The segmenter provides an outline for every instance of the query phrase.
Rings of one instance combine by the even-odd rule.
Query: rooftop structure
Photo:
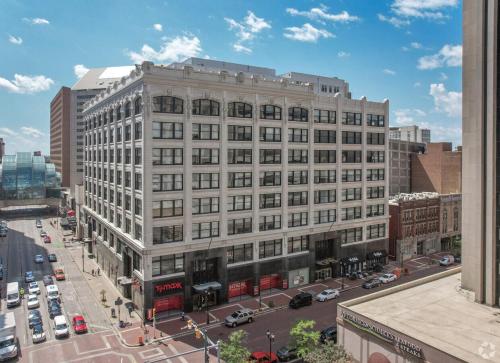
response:
[[[398,140],[415,142],[422,143],[431,143],[431,129],[422,128],[416,125],[411,126],[390,127],[390,132],[389,137],[393,140]]]
[[[421,200],[438,198],[439,197],[439,193],[433,192],[421,192],[417,193],[401,193],[394,196],[389,200],[389,203],[394,204],[398,204],[399,202],[403,202]]]

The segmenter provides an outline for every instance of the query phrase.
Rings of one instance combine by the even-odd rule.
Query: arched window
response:
[[[252,118],[252,105],[246,103],[240,102],[230,102],[228,105],[228,117],[250,118]]]
[[[192,101],[192,114],[194,115],[217,116],[219,116],[219,102],[207,99],[198,99]]]
[[[116,109],[116,119],[117,121],[121,120],[121,105],[119,105]]]
[[[113,123],[114,120],[113,115],[113,110],[110,110],[109,113],[109,122],[112,123]]]
[[[126,101],[125,108],[125,118],[126,118],[130,117],[131,113],[131,103],[129,100],[127,103]]]
[[[262,119],[281,120],[282,118],[281,113],[282,115],[282,111],[281,107],[273,105],[261,105],[260,108],[260,118]]]
[[[134,104],[134,115],[138,115],[142,113],[142,97],[137,97]]]
[[[167,113],[182,114],[183,112],[183,100],[180,98],[169,96],[158,96],[153,98],[153,112],[163,113]]]
[[[308,120],[308,110],[304,108],[298,107],[290,107],[288,110],[288,120],[291,121],[296,121],[307,122]]]

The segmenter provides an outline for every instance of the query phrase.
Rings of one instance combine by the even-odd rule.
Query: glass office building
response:
[[[44,156],[37,156],[27,152],[19,152],[15,155],[5,155],[0,164],[0,199],[8,200],[17,199],[30,199],[59,198],[61,189],[61,178],[60,173],[56,172],[54,164],[50,163]]]

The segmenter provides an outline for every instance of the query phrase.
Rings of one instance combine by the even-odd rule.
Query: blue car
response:
[[[25,273],[25,281],[26,283],[33,282],[35,279],[32,271],[28,271],[26,272]]]

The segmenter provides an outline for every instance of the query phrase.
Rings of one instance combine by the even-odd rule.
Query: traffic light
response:
[[[193,322],[190,318],[187,322],[187,327],[188,329],[192,329],[193,325]]]
[[[195,335],[196,339],[200,339],[202,336],[201,330],[197,328],[195,330]]]

